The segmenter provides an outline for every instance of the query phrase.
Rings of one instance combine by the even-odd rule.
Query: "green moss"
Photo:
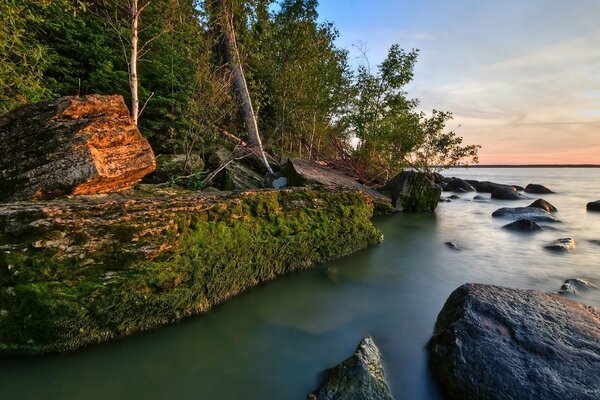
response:
[[[243,194],[223,201],[215,206],[199,212],[178,211],[162,217],[170,226],[159,235],[138,236],[150,222],[133,218],[128,222],[101,225],[96,233],[113,239],[75,260],[63,258],[61,251],[29,249],[23,252],[0,255],[0,341],[0,351],[34,352],[63,351],[156,327],[204,311],[250,288],[279,276],[339,257],[379,242],[382,236],[370,222],[374,206],[366,195],[356,192],[298,190],[294,191],[267,191]],[[170,249],[155,257],[139,250],[144,246],[166,245]],[[79,235],[80,231],[66,231],[67,237]],[[90,265],[80,260],[94,260]]]

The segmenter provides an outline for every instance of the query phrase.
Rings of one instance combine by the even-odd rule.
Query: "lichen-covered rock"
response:
[[[434,335],[428,345],[431,366],[448,397],[452,399],[503,400],[596,400],[600,398],[600,310],[571,300],[564,297],[531,290],[519,290],[480,284],[465,284],[451,294],[437,318]]]
[[[383,194],[366,186],[359,183],[350,177],[330,168],[318,164],[310,160],[296,159],[289,159],[283,170],[284,175],[287,179],[287,186],[297,187],[306,186],[312,187],[341,188],[359,190],[374,199],[377,213],[388,213],[392,211],[391,200]]]
[[[352,356],[328,371],[326,379],[320,388],[308,396],[308,400],[394,400],[387,382],[386,376],[379,350],[371,338],[367,337],[361,341],[356,351]]]
[[[404,171],[385,184],[385,189],[390,191],[392,198],[392,205],[397,208],[407,211],[414,211],[419,212],[430,211],[434,211],[438,204],[442,189],[437,185],[425,174],[421,172],[411,171]]]
[[[83,97],[62,97],[52,101],[33,104],[16,109],[0,118],[0,201],[52,198],[70,194],[89,194],[113,192],[131,187],[155,169],[155,159],[149,144],[131,121],[128,110],[121,96],[100,96],[92,95]]]
[[[249,288],[287,273],[327,261],[380,242],[382,235],[371,223],[374,208],[372,198],[357,191],[292,189],[255,191],[239,193],[208,193],[171,189],[143,188],[107,195],[83,196],[47,201],[9,203],[0,205],[0,305],[0,352],[51,352],[68,350],[163,325],[206,310]]]

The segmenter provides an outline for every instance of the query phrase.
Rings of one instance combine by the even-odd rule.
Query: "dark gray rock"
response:
[[[547,194],[554,193],[553,191],[542,185],[536,184],[529,184],[525,187],[525,191],[526,193],[539,194]]]
[[[587,211],[591,211],[600,212],[600,200],[596,200],[598,201],[589,202],[586,207]]]
[[[542,229],[537,223],[531,220],[527,219],[521,219],[504,226],[502,228],[513,231],[528,232],[537,231],[541,231]]]
[[[475,188],[477,192],[484,193],[490,193],[494,190],[499,189],[511,189],[515,190],[514,186],[485,181],[465,180]]]
[[[460,251],[461,249],[455,243],[448,241],[449,242],[445,242],[445,243],[450,249]]]
[[[442,387],[450,399],[505,400],[600,400],[600,310],[558,295],[553,295],[531,290],[519,290],[479,284],[464,284],[450,295],[437,319],[434,335],[428,345],[430,364]]]
[[[597,289],[597,286],[583,279],[579,278],[572,278],[564,281],[564,282],[560,289],[559,294],[566,295],[573,295],[578,293],[578,291],[586,291],[594,289]]]
[[[478,201],[488,201],[489,199],[489,198],[479,195],[477,195],[473,197],[473,200]]]
[[[558,211],[556,207],[555,207],[544,199],[538,199],[528,206],[529,207],[539,208],[544,210],[548,212],[556,212]]]
[[[517,200],[524,199],[527,198],[520,193],[516,191],[513,187],[509,186],[499,186],[491,191],[491,199],[508,200]]]
[[[454,194],[450,196],[448,196],[448,199],[455,200],[460,199],[460,197],[458,195]]]
[[[522,219],[527,219],[538,222],[560,222],[560,220],[550,213],[542,209],[533,207],[519,207],[513,208],[505,207],[497,210],[492,213],[492,217],[504,218],[517,220]]]
[[[414,211],[418,212],[433,211],[437,206],[442,189],[437,185],[425,174],[421,172],[411,171],[404,171],[387,183],[384,188],[391,193],[392,201],[392,205],[397,208],[407,211]]]
[[[472,192],[476,189],[469,183],[459,178],[453,177],[448,178],[444,178],[443,183],[443,191],[454,191],[463,193],[468,192]]]
[[[574,249],[576,245],[575,241],[571,238],[562,238],[557,240],[549,245],[545,246],[546,249],[559,252],[566,252],[570,251]]]
[[[386,376],[379,350],[371,338],[367,337],[361,341],[356,351],[352,356],[328,371],[324,384],[317,390],[308,396],[308,400],[393,400],[390,388],[387,382]]]
[[[589,242],[593,244],[600,245],[600,240],[589,240]]]
[[[516,185],[512,185],[513,188],[518,191],[523,191],[525,190],[522,186]]]

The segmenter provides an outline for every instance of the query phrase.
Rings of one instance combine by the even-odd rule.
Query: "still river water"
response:
[[[491,219],[491,213],[499,207],[528,205],[531,200],[474,202],[472,193],[460,195],[462,199],[440,205],[434,214],[403,214],[377,219],[375,223],[385,236],[383,244],[317,268],[288,276],[242,295],[204,315],[188,319],[178,324],[69,354],[31,357],[0,357],[0,399],[302,399],[318,385],[321,372],[349,356],[363,336],[372,335],[384,355],[388,376],[396,399],[441,399],[436,384],[428,373],[425,346],[432,332],[437,314],[453,289],[466,282],[478,282],[556,292],[565,278],[584,277],[600,286],[600,245],[590,243],[592,239],[600,240],[600,213],[589,213],[584,209],[587,202],[600,199],[600,169],[481,169],[447,171],[445,175],[522,185],[540,182],[558,193],[542,196],[559,209],[558,216],[564,223],[555,225],[559,230],[524,235],[499,229],[508,221]],[[542,249],[543,244],[562,237],[573,237],[579,245],[571,254],[554,254]],[[575,298],[591,305],[600,306],[600,290]],[[464,250],[456,252],[443,244],[447,241],[454,242]]]

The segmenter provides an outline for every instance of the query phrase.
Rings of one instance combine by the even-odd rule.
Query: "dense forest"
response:
[[[454,165],[468,161],[477,161],[478,145],[462,145],[462,138],[445,128],[452,116],[448,111],[421,112],[417,99],[410,98],[403,88],[412,80],[418,52],[393,45],[384,61],[374,69],[366,62],[354,70],[349,64],[349,51],[336,46],[338,32],[334,24],[319,20],[317,0],[205,0],[5,0],[0,3],[0,114],[20,105],[65,95],[122,94],[129,105],[140,129],[158,153],[205,153],[219,143],[237,137],[245,140],[248,124],[243,115],[239,93],[235,89],[235,73],[224,49],[224,25],[235,33],[235,43],[257,124],[265,149],[272,154],[343,162],[359,175],[384,180],[405,167],[429,170],[433,167]]]

